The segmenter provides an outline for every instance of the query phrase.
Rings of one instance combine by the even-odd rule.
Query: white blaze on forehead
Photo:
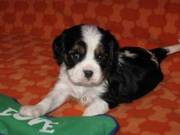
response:
[[[85,42],[87,50],[85,56],[85,58],[80,62],[75,65],[72,69],[68,70],[68,73],[72,82],[83,85],[87,85],[92,84],[90,85],[97,84],[95,85],[100,84],[103,79],[103,77],[101,69],[99,63],[96,61],[95,56],[95,51],[99,44],[100,44],[100,39],[101,41],[102,34],[98,29],[96,26],[92,25],[83,25],[81,28],[82,36],[82,40]],[[90,70],[94,73],[93,74],[90,80],[87,80],[87,79],[84,74],[84,70]]]
[[[82,34],[83,40],[87,45],[89,52],[91,49],[91,51],[95,49],[100,42],[102,35],[99,30],[98,30],[96,26],[92,25],[85,25],[83,26],[82,27]]]

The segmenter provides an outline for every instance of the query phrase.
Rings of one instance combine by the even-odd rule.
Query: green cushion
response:
[[[44,116],[37,118],[33,119],[30,117],[23,117],[18,114],[18,113],[20,106],[16,101],[9,97],[2,95],[0,95],[0,135],[111,135],[115,134],[119,127],[119,126],[115,120],[110,116],[106,115],[102,115],[90,117],[57,117],[59,118],[53,117]]]

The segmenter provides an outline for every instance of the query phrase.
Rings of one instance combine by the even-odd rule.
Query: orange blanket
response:
[[[147,48],[152,48],[177,43],[177,39],[180,38],[180,0],[153,0],[149,1],[145,0],[82,0],[65,0],[54,1],[32,0],[28,1],[22,0],[0,0],[0,92],[15,98],[23,104],[35,104],[49,92],[53,86],[57,78],[59,69],[53,58],[51,48],[51,44],[53,37],[69,26],[80,23],[92,23],[110,29],[120,42],[122,46],[139,46]],[[108,113],[112,115],[121,123],[121,129],[117,135],[179,135],[180,131],[180,54],[175,54],[167,58],[162,64],[162,68],[165,75],[164,81],[153,92],[142,98],[130,104],[124,104],[112,110]],[[66,115],[81,115],[83,107],[73,100],[70,101],[51,114],[58,116]]]

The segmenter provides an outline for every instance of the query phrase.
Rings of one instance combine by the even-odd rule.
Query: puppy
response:
[[[39,116],[47,113],[53,110],[64,103],[68,97],[73,97],[77,99],[84,105],[87,107],[83,114],[85,116],[89,116],[93,115],[102,114],[108,111],[109,109],[108,103],[100,96],[107,92],[106,85],[107,81],[107,77],[110,72],[111,68],[114,63],[114,59],[117,57],[117,53],[119,48],[118,44],[114,36],[108,31],[96,26],[92,25],[77,25],[66,30],[54,40],[53,47],[54,55],[56,59],[58,64],[61,65],[60,70],[60,75],[53,89],[41,102],[36,105],[32,106],[23,106],[20,110],[20,114],[26,116],[38,117]]]
[[[115,107],[121,103],[130,102],[138,98],[143,96],[155,88],[159,82],[164,78],[160,68],[161,61],[169,54],[180,51],[180,45],[169,47],[146,50],[142,48],[132,47],[120,48],[114,36],[108,31],[93,25],[77,25],[66,30],[54,40],[53,47],[54,55],[59,65],[61,65],[59,78],[52,91],[41,101],[37,105],[31,106],[23,106],[20,110],[20,114],[24,116],[37,117],[45,114],[53,110],[64,103],[68,97],[73,97],[77,99],[86,106],[83,116],[91,116],[106,113],[111,108]]]

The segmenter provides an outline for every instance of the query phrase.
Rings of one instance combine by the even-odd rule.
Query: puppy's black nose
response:
[[[86,78],[89,79],[92,77],[93,73],[93,71],[89,70],[85,70],[83,71]]]

